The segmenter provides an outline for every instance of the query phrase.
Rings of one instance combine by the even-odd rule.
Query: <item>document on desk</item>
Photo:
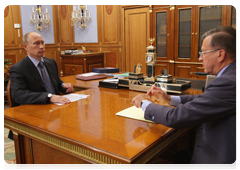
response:
[[[68,95],[64,95],[62,96],[67,98],[72,102],[77,101],[78,100],[87,98],[89,95],[77,94],[66,94]],[[52,103],[58,105],[64,105],[61,103]]]
[[[148,120],[147,121],[144,117],[144,111],[140,108],[134,107],[136,106],[132,106],[132,107],[125,109],[115,114],[118,116],[121,116],[134,119],[153,123],[155,122]]]

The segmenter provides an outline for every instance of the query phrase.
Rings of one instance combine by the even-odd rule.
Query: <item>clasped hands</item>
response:
[[[171,101],[171,96],[165,93],[162,89],[158,87],[153,85],[149,91],[148,90],[147,94],[140,94],[136,96],[132,99],[132,103],[138,108],[141,107],[141,101],[143,100],[147,100],[147,98],[153,99],[154,98],[160,102],[163,103],[170,103]]]
[[[67,104],[72,102],[67,98],[59,95],[55,95],[53,94],[50,100],[51,103],[58,103]],[[70,93],[73,92],[73,85],[70,83],[64,83],[63,85],[63,89],[64,88],[66,89],[66,93]]]

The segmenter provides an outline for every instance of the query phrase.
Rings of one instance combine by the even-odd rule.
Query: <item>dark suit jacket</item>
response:
[[[30,59],[26,56],[24,59],[17,63],[12,66],[11,67],[9,72],[11,83],[11,88],[12,96],[14,100],[16,105],[29,104],[46,104],[46,98],[48,93],[45,88],[44,84],[40,75],[37,69]],[[62,82],[58,75],[58,70],[57,65],[54,59],[43,57],[44,62],[47,69],[53,85],[55,90],[55,94],[59,94],[59,92],[61,92],[65,93],[65,91],[67,91],[62,88]]]
[[[154,122],[173,128],[184,128],[198,125],[198,130],[196,136],[196,142],[191,163],[206,164],[215,164],[234,163],[236,159],[236,61],[231,63],[221,76],[211,81],[207,86],[204,93],[198,96],[190,95],[185,95],[181,96],[181,104],[174,108],[159,105],[151,103],[145,110],[145,119],[150,120],[154,118]]]

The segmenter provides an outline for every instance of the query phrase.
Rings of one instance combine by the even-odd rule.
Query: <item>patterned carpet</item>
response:
[[[11,164],[16,164],[16,159],[15,152],[14,141],[9,139],[8,138],[9,129],[5,128],[4,129],[4,159],[6,163]],[[8,106],[5,102],[4,107],[4,109],[8,108]]]
[[[4,129],[4,159],[6,163],[11,164],[16,164],[16,158],[15,153],[14,142],[15,141],[8,139],[8,135],[9,129],[5,128]]]

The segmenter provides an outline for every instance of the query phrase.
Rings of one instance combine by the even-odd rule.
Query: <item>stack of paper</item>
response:
[[[66,94],[68,95],[64,95],[62,96],[67,98],[72,102],[77,101],[78,100],[87,98],[89,95],[77,94]],[[62,103],[61,103],[54,103],[52,104],[63,105]]]
[[[138,108],[134,106],[133,106],[129,108],[128,108],[117,113],[116,114],[116,115],[125,117],[134,119],[143,121],[155,123],[153,121],[147,120],[144,118],[144,111],[140,108]]]

